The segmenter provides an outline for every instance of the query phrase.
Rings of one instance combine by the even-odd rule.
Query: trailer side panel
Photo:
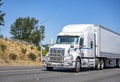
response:
[[[100,27],[99,30],[100,34],[99,35],[100,40],[99,38],[100,42],[99,40],[100,44],[100,57],[113,58],[120,58],[120,35],[116,33],[106,29],[102,27]]]

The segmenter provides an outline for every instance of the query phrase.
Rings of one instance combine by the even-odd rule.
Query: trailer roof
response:
[[[67,32],[71,33],[80,32],[84,32],[84,31],[92,29],[92,26],[93,28],[94,24],[70,24],[72,25],[67,25],[63,28],[62,32]],[[90,29],[90,27],[91,27],[91,28]]]
[[[116,32],[104,27],[100,25],[97,25],[100,27],[107,30],[112,32],[120,36],[120,34]]]
[[[64,26],[64,28],[62,30],[63,33],[78,33],[86,31],[90,30],[88,31],[93,30],[95,29],[96,26],[96,28],[99,27],[105,29],[114,33],[118,35],[120,35],[120,34],[109,29],[97,24],[72,24]]]

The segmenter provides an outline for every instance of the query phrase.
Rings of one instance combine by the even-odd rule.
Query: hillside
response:
[[[0,37],[0,66],[5,66],[3,65],[7,66],[10,65],[17,66],[15,65],[19,66],[21,65],[23,66],[27,66],[40,65],[40,61],[39,63],[40,57],[40,52],[37,48],[37,47],[31,44],[29,44],[26,42],[14,40],[2,39]]]

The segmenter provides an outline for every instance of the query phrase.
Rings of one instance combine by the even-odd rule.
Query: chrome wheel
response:
[[[75,71],[76,72],[80,72],[81,66],[80,59],[78,57],[76,60]]]

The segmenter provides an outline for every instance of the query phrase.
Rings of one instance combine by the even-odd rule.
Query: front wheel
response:
[[[52,71],[53,69],[53,67],[46,67],[47,71]]]
[[[79,58],[77,58],[76,61],[75,68],[75,72],[80,72],[81,68],[81,63]]]

